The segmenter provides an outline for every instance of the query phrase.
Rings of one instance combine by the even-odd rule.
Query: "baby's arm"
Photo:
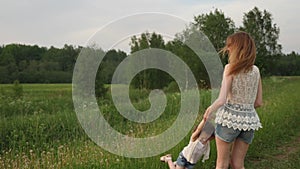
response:
[[[212,138],[214,138],[214,135],[215,127],[212,121],[208,121],[204,124],[206,125],[203,127],[201,132],[198,138],[204,145],[207,141],[214,139]]]
[[[205,123],[205,122],[203,119],[197,127],[192,134],[191,139],[193,142],[197,140],[200,134]]]

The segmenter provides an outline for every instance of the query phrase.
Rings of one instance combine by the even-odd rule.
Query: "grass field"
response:
[[[88,138],[78,122],[74,109],[72,101],[72,88],[71,84],[22,84],[23,90],[23,97],[15,97],[12,85],[0,85],[0,168],[86,168],[121,169],[162,169],[167,168],[166,164],[159,162],[159,156],[139,159],[131,158],[127,158],[112,154],[102,149],[94,143]],[[245,168],[278,169],[297,169],[300,165],[300,128],[299,124],[300,118],[300,109],[299,105],[300,101],[300,77],[271,77],[263,80],[264,100],[264,106],[258,109],[258,112],[264,128],[255,133],[255,138],[253,143],[250,148],[246,158]],[[162,132],[170,126],[176,117],[176,112],[179,108],[180,98],[179,94],[167,94],[168,104],[163,114],[155,123],[147,124],[140,124],[132,123],[121,116],[113,106],[108,96],[106,99],[99,100],[99,105],[106,120],[118,131],[131,136],[140,137],[146,137]],[[148,92],[144,92],[140,95],[138,91],[133,91],[131,98],[135,107],[141,110],[146,110],[150,106],[146,96]],[[199,162],[195,168],[202,168],[209,169],[214,168],[216,157],[214,140],[211,144],[212,147],[210,159],[204,163]],[[180,143],[170,150],[163,153],[171,153],[176,158],[181,149],[189,142],[189,134]],[[210,103],[210,91],[201,91],[201,103],[200,112]],[[201,119],[201,112],[198,117],[197,122]]]

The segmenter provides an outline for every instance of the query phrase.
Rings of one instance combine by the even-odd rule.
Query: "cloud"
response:
[[[86,0],[88,1],[78,0],[68,0],[64,1],[54,0],[21,0],[12,0],[8,1],[0,1],[0,21],[1,25],[0,34],[0,44],[15,43],[23,43],[62,47],[65,43],[76,45],[83,45],[97,30],[112,21],[122,17],[138,13],[149,12],[160,12],[167,13],[178,16],[192,23],[194,16],[204,13],[208,13],[216,8],[220,9],[229,17],[233,19],[237,26],[241,26],[243,14],[257,6],[261,10],[265,9],[273,15],[274,21],[280,28],[280,42],[283,46],[283,51],[288,52],[294,50],[300,52],[298,45],[300,37],[298,32],[300,25],[297,13],[300,6],[299,2],[295,0],[281,0],[275,1],[267,0],[263,1],[259,0],[251,0],[237,1],[239,0],[216,1],[200,0],[202,1],[190,0],[186,1],[182,0],[136,0],[118,1],[114,0],[104,1]],[[135,25],[124,26],[124,29],[132,29]]]

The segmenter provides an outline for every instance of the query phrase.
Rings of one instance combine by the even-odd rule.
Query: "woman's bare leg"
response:
[[[233,146],[231,160],[231,167],[234,169],[244,169],[244,160],[249,147],[249,144],[248,144],[243,141],[239,139],[236,139]]]
[[[217,137],[216,138],[217,154],[217,160],[216,169],[228,169],[229,165],[230,155],[230,151],[231,143],[226,142],[222,140]]]

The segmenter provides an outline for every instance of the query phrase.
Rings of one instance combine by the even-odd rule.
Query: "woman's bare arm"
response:
[[[263,105],[262,94],[262,84],[261,79],[260,77],[259,82],[257,93],[256,99],[254,103],[254,107],[256,108],[262,106]]]

